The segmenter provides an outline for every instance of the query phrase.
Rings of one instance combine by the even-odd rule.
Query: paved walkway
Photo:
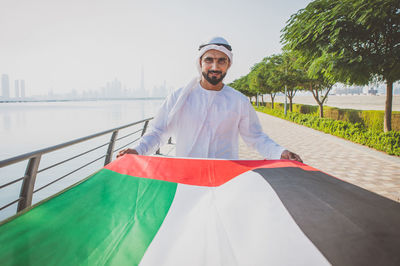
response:
[[[370,148],[318,131],[281,119],[258,112],[259,118],[264,130],[270,137],[283,146],[301,156],[304,163],[343,180],[397,201],[400,201],[400,158],[388,155]],[[239,155],[241,159],[261,159],[262,157],[249,148],[241,141]]]
[[[388,155],[361,145],[356,144],[340,138],[327,134],[281,119],[257,112],[264,131],[273,139],[280,144],[290,150],[299,154],[305,163],[326,173],[396,201],[400,201],[400,158]],[[258,153],[248,147],[240,139],[239,154],[240,159],[264,159]],[[174,149],[173,145],[167,145],[161,149],[162,154],[174,156]]]

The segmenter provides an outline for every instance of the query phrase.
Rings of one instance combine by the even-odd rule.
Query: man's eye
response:
[[[213,59],[211,58],[205,58],[204,62],[208,63],[212,63],[213,61]]]
[[[227,62],[226,58],[220,58],[219,60],[218,58],[218,63],[221,64],[225,64]]]

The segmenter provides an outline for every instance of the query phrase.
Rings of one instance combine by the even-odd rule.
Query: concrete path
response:
[[[388,155],[370,148],[327,134],[281,119],[258,112],[258,115],[264,131],[274,140],[286,148],[300,155],[305,163],[326,173],[358,186],[396,201],[400,201],[400,158]],[[263,157],[249,147],[240,139],[239,148],[239,155],[240,159],[263,159]],[[168,156],[175,156],[174,145],[165,145],[161,150],[162,154]]]
[[[281,145],[301,156],[305,164],[309,165],[331,175],[396,201],[400,201],[400,157],[390,156],[382,152],[318,131],[281,119],[258,112],[258,115],[264,131],[273,139]],[[262,159],[260,155],[249,148],[241,140],[239,155],[241,159]]]

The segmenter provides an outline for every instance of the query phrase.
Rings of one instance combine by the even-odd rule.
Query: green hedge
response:
[[[263,107],[255,108],[256,110],[288,120],[318,130],[367,146],[387,153],[393,155],[400,156],[400,132],[391,131],[386,133],[373,129],[366,129],[362,123],[353,123],[345,121],[330,119],[332,118],[320,118],[314,115],[308,114],[303,114],[295,112],[287,112],[286,118],[283,111],[277,108],[273,109]]]
[[[384,115],[384,111],[377,111],[349,109],[342,109],[334,107],[324,106],[324,118],[331,118],[331,119],[344,121],[352,123],[360,123],[366,128],[377,131],[383,132]],[[311,105],[293,104],[293,112],[304,114],[310,114],[315,116],[319,116],[319,110],[317,105]],[[392,131],[400,131],[400,111],[392,111]],[[280,110],[284,110],[284,103],[274,103],[274,109]],[[266,107],[271,108],[271,102],[265,103]]]

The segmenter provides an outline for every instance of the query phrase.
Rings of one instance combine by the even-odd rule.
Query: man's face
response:
[[[215,50],[209,50],[201,57],[200,62],[201,69],[204,79],[208,81],[210,84],[215,85],[219,84],[225,76],[230,66],[230,62],[229,59],[225,53]]]

